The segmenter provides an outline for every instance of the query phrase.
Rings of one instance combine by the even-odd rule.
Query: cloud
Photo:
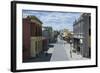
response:
[[[33,15],[37,17],[43,22],[43,26],[49,26],[53,27],[53,29],[57,30],[65,28],[67,28],[71,30],[73,29],[73,23],[75,20],[75,19],[79,18],[80,14],[81,13],[75,12],[76,13],[72,12],[61,12],[47,11],[39,11],[27,10],[23,10],[23,17],[30,15]]]

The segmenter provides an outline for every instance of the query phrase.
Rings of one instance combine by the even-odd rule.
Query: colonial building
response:
[[[38,54],[39,56],[39,54],[42,50],[42,23],[37,17],[33,16],[29,16],[25,18],[23,18],[23,60],[25,60],[29,58],[36,57]]]
[[[84,13],[76,20],[75,21],[73,25],[73,29],[74,37],[73,35],[74,41],[74,47],[77,51],[78,53],[82,54],[83,58],[84,57],[90,58],[91,56],[91,42],[90,41],[91,37],[90,33],[91,35],[91,14],[89,13]]]

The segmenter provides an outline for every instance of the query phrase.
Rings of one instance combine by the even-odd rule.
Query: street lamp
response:
[[[72,59],[72,39],[70,37],[70,55]]]

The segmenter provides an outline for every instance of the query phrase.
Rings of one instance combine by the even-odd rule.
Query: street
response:
[[[70,54],[70,48],[69,50],[70,46],[70,45],[63,40],[60,40],[59,36],[57,39],[57,43],[55,44],[54,45],[54,50],[51,57],[50,61],[60,61],[69,60]],[[67,45],[66,49],[65,46],[65,45]]]

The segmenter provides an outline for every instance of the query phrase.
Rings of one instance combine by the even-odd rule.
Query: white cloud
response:
[[[43,22],[43,26],[50,26],[54,28],[52,29],[60,29],[67,28],[71,30],[73,29],[72,26],[73,28],[73,23],[75,20],[75,19],[79,18],[80,14],[81,13],[76,13],[68,12],[64,13],[66,12],[53,12],[39,11],[34,11],[30,10],[32,11],[28,10],[24,10],[23,13],[23,17],[30,15],[32,15],[36,16]]]

